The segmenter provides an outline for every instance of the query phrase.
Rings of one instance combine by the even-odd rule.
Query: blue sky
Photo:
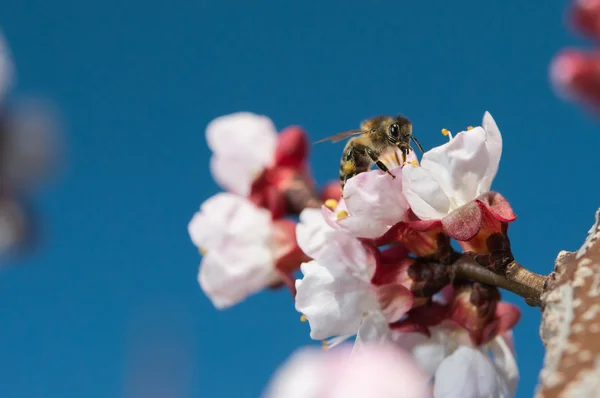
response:
[[[312,343],[287,291],[264,292],[225,312],[215,311],[196,283],[199,255],[187,236],[187,222],[202,201],[219,190],[208,173],[209,152],[204,137],[204,128],[212,118],[239,110],[269,115],[280,129],[290,124],[303,124],[314,140],[358,124],[362,119],[381,113],[403,113],[413,120],[415,133],[426,148],[443,143],[442,127],[455,131],[480,123],[484,110],[490,110],[504,135],[504,154],[493,188],[509,199],[519,219],[509,227],[514,253],[520,263],[540,273],[549,272],[560,249],[576,250],[584,239],[598,204],[598,187],[591,184],[589,169],[597,166],[597,120],[577,107],[555,97],[548,82],[548,63],[561,47],[582,43],[563,25],[566,2],[548,0],[543,6],[517,0],[445,2],[371,1],[290,2],[286,1],[142,1],[4,0],[0,23],[14,55],[19,80],[13,94],[41,94],[56,100],[66,120],[67,156],[62,172],[35,200],[43,219],[43,240],[39,248],[0,273],[1,320],[0,335],[0,397],[257,397],[274,369],[297,346]],[[544,352],[538,336],[539,312],[508,293],[503,297],[522,306],[523,317],[515,332],[522,378],[517,396],[531,397]],[[314,146],[311,163],[319,183],[336,178],[341,146]]]

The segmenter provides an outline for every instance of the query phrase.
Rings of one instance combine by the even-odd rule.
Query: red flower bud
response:
[[[551,80],[557,92],[567,98],[575,100],[586,104],[595,110],[600,110],[600,54],[596,53],[587,53],[578,50],[568,49],[558,55],[553,61],[551,65]]]
[[[286,128],[279,134],[276,148],[274,165],[281,167],[286,167],[300,169],[304,168],[306,160],[308,156],[308,137],[305,131],[300,126],[291,126]]]
[[[580,0],[574,2],[570,17],[571,23],[577,30],[595,39],[600,39],[600,0]]]

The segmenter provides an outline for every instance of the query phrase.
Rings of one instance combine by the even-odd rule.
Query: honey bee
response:
[[[350,139],[345,146],[341,160],[339,172],[342,190],[347,180],[360,173],[368,171],[374,163],[379,169],[395,178],[386,165],[379,158],[392,152],[399,164],[400,162],[395,151],[400,150],[402,154],[402,164],[406,163],[406,156],[413,149],[410,145],[411,138],[421,152],[425,152],[422,146],[412,134],[412,123],[405,116],[378,116],[368,119],[361,123],[360,129],[345,131],[315,142],[319,143],[327,141],[338,142],[348,137],[356,135],[361,136]]]

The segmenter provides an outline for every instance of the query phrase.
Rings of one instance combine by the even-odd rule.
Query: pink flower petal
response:
[[[349,235],[333,228],[328,225],[324,218],[320,209],[309,209],[304,210],[300,215],[300,222],[297,226],[297,240],[300,247],[308,256],[330,266],[345,268],[363,276],[367,282],[370,278],[370,273],[374,272],[375,266],[375,259],[373,255],[365,249],[363,243]]]
[[[495,335],[502,335],[508,332],[514,328],[519,321],[521,317],[521,313],[519,307],[507,302],[499,302],[496,307],[495,318],[499,321],[495,330]]]
[[[402,318],[411,308],[414,301],[412,293],[407,288],[400,284],[386,284],[388,285],[378,286],[376,291],[379,304],[386,319],[389,323],[395,322]]]
[[[349,348],[339,349],[329,353],[306,348],[295,352],[285,364],[278,370],[262,398],[362,398],[366,397],[389,398],[427,398],[428,380],[408,355],[393,345],[366,344],[361,350],[351,352]]]
[[[375,238],[380,236],[388,230],[391,226],[404,219],[409,206],[402,192],[401,168],[391,169],[392,174],[397,175],[396,179],[378,170],[361,173],[350,179],[344,187],[343,195],[349,218],[340,221],[341,226],[346,222],[346,227],[355,237]]]
[[[470,201],[452,212],[442,219],[443,230],[452,238],[462,241],[467,241],[476,236],[482,225],[482,214],[480,206],[478,205],[476,201]]]
[[[501,194],[492,191],[483,194],[476,199],[479,203],[482,210],[488,212],[497,220],[501,222],[511,222],[517,219],[509,203]]]

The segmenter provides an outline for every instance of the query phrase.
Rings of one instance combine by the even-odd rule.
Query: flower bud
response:
[[[451,320],[467,330],[474,344],[478,345],[483,344],[485,328],[494,318],[496,310],[496,306],[500,299],[500,294],[497,288],[475,282],[456,286],[455,295],[451,305]]]
[[[278,137],[275,155],[275,165],[282,167],[287,167],[299,169],[304,168],[308,153],[308,138],[306,132],[300,126],[290,126],[281,131]]]

